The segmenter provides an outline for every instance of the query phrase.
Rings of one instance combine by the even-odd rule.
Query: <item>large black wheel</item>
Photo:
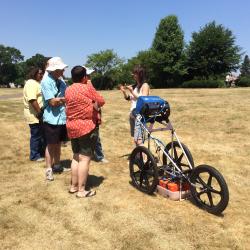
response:
[[[146,147],[142,146],[137,146],[132,152],[130,158],[129,169],[130,167],[130,175],[132,179],[132,183],[134,184],[136,188],[143,192],[150,194],[152,194],[155,190],[158,183],[158,171],[156,163],[154,158],[152,154]]]
[[[210,213],[214,214],[218,214],[222,213],[227,206],[229,201],[229,193],[227,185],[223,177],[219,171],[212,167],[207,165],[200,165],[194,169],[192,174],[190,177],[190,182],[196,186],[191,185],[191,193],[194,200],[198,206],[206,210]]]
[[[165,152],[169,154],[172,158],[173,160],[176,164],[183,172],[188,171],[194,168],[194,161],[191,153],[188,148],[185,144],[181,143],[183,150],[182,150],[178,142],[177,141],[173,141],[173,149],[172,146],[172,142],[168,143],[165,148]],[[163,165],[167,165],[171,167],[172,164],[166,156],[167,155],[163,154]],[[183,152],[184,149],[185,152],[189,161],[191,165],[191,168]]]

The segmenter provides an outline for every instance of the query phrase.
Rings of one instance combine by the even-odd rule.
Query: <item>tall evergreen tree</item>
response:
[[[186,72],[183,65],[184,34],[178,22],[178,17],[171,15],[166,17],[161,20],[156,32],[155,37],[153,41],[151,51],[153,79],[153,85],[157,87],[165,87],[174,86],[174,84],[179,82],[181,78]]]
[[[240,72],[242,77],[250,77],[250,60],[247,54],[244,58],[244,60],[241,66]]]

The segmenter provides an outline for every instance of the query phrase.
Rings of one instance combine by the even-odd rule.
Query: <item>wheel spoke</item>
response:
[[[144,178],[146,186],[150,186],[150,185],[147,175],[145,175]]]
[[[221,195],[222,193],[222,191],[219,191],[212,188],[210,188],[210,192]]]
[[[177,151],[175,146],[174,149],[174,159],[177,160],[178,158],[178,156]]]
[[[146,168],[149,169],[151,161],[149,160],[151,159],[147,159],[147,160],[144,165],[145,165]]]
[[[188,164],[180,163],[180,166],[190,167]]]
[[[149,169],[145,171],[146,173],[147,174],[151,176],[154,176],[154,170],[153,169]]]
[[[140,169],[143,171],[145,169],[145,165],[144,164],[143,159],[140,159]]]
[[[140,152],[140,153],[139,156],[140,154],[140,159],[142,159],[142,152]]]
[[[140,177],[140,175],[141,171],[139,170],[137,171],[136,171],[132,174],[136,177],[134,178],[138,177],[136,178]]]
[[[201,190],[203,191],[197,192],[197,195],[200,200],[201,199],[200,196],[208,191],[204,190]]]
[[[140,186],[142,186],[143,178],[143,172],[141,172],[140,175]]]
[[[211,187],[212,179],[213,176],[210,174],[209,173],[209,177],[207,183],[208,186]]]
[[[200,176],[199,177],[198,175],[197,180],[199,180],[200,184],[204,186],[205,187],[207,187],[207,184],[204,182]]]
[[[137,165],[139,168],[140,169],[142,169],[143,164],[142,164],[140,156],[137,154],[133,160],[133,164]]]
[[[181,161],[184,155],[184,153],[182,153],[178,159],[177,161],[181,164]]]
[[[211,208],[213,205],[214,207],[213,200],[211,192],[207,192],[207,194],[210,204]]]

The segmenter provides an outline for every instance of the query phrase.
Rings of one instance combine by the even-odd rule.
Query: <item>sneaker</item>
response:
[[[53,173],[62,173],[64,170],[64,168],[60,165],[54,165],[52,168]]]
[[[50,168],[49,167],[46,171],[46,179],[49,181],[53,181],[54,180],[53,173],[52,169]]]
[[[107,159],[103,158],[98,162],[104,163],[108,163],[109,161]]]
[[[41,157],[35,160],[37,162],[42,162],[46,159],[43,157]]]
[[[40,158],[30,160],[36,162],[41,162],[45,160],[45,158],[44,157],[40,157]]]
[[[71,167],[64,167],[62,168],[64,173],[65,172],[71,171]]]

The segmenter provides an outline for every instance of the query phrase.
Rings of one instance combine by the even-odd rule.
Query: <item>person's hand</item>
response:
[[[60,101],[61,103],[65,103],[65,97],[60,97]]]
[[[132,93],[133,92],[133,88],[130,84],[129,86],[126,86],[126,90],[127,89]]]
[[[125,86],[122,84],[120,84],[119,89],[123,92],[125,92]]]
[[[96,111],[99,111],[100,109],[97,102],[96,102],[92,104],[94,105],[93,106]]]

